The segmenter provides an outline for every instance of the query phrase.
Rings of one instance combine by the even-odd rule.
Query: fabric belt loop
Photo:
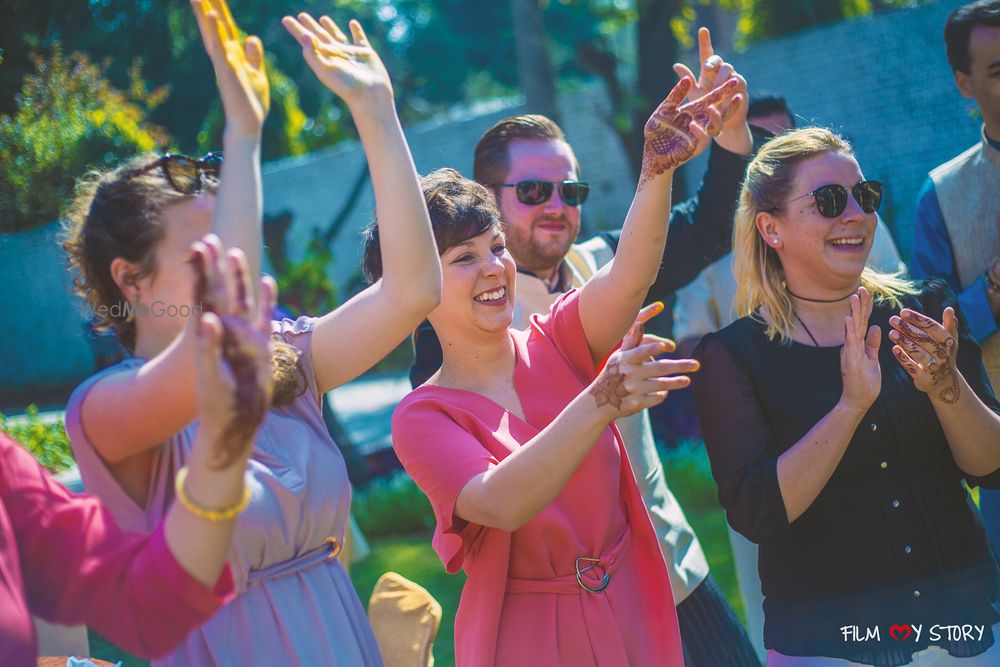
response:
[[[273,564],[267,567],[250,571],[248,578],[248,587],[264,581],[297,573],[328,561],[335,561],[341,550],[341,540],[334,537],[327,537],[322,546],[304,553],[297,557]]]

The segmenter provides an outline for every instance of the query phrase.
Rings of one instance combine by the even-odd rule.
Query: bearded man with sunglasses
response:
[[[506,118],[487,130],[475,148],[474,179],[494,191],[502,217],[507,245],[517,265],[518,276],[513,328],[526,328],[531,314],[545,313],[560,294],[581,285],[614,258],[621,230],[603,233],[578,244],[582,206],[590,193],[574,153],[558,125],[546,117],[532,114]],[[655,528],[667,566],[677,610],[686,665],[705,667],[759,665],[756,655],[733,610],[712,579],[704,553],[679,504],[667,486],[647,415],[645,411],[617,421],[645,504]],[[753,138],[746,123],[746,105],[744,101],[713,143],[706,173],[697,195],[673,208],[662,266],[647,301],[662,300],[697,276],[700,270],[729,251],[735,205],[744,171],[753,149]],[[730,66],[713,53],[708,29],[698,31],[702,69],[698,79],[684,65],[675,65],[676,73],[697,82],[689,98],[697,99],[734,77],[739,81],[739,92],[746,101],[746,82]],[[420,385],[441,366],[441,348],[433,329],[425,322],[413,338],[417,358],[410,375],[414,387]]]

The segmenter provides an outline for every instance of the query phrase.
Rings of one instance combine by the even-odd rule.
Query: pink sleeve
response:
[[[71,493],[52,478],[23,447],[0,435],[0,497],[11,521],[23,574],[25,592],[33,613],[51,622],[89,625],[131,653],[152,657],[169,652],[235,593],[228,564],[212,590],[198,583],[178,564],[164,541],[162,522],[151,535],[142,536],[121,532],[112,516],[96,498]]]
[[[580,289],[572,289],[558,297],[546,315],[533,315],[530,320],[529,335],[529,346],[532,336],[542,336],[552,343],[585,384],[589,384],[596,376],[596,370],[580,315]]]
[[[429,499],[437,521],[433,545],[449,573],[454,573],[461,569],[466,552],[475,544],[485,528],[465,521],[455,516],[455,505],[460,492],[471,479],[497,465],[499,461],[487,451],[479,441],[452,418],[434,399],[404,400],[394,412],[392,423],[393,448],[406,471]]]

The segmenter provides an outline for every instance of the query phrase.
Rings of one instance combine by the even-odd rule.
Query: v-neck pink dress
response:
[[[451,574],[463,568],[468,576],[456,617],[455,648],[458,665],[477,665],[670,666],[683,664],[678,626],[666,567],[617,430],[608,427],[558,496],[523,527],[512,533],[466,522],[453,515],[456,499],[467,483],[539,434],[596,376],[579,313],[579,291],[573,290],[558,298],[547,316],[533,316],[527,331],[511,331],[517,356],[513,382],[526,418],[522,420],[478,393],[426,385],[410,393],[395,410],[392,426],[394,448],[404,467],[430,500],[438,522],[432,544]]]

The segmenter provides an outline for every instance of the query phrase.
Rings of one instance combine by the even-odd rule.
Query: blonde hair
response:
[[[798,165],[811,158],[833,152],[853,155],[852,147],[845,139],[824,128],[806,128],[785,133],[766,143],[749,164],[742,186],[733,229],[733,272],[737,283],[736,306],[740,316],[751,316],[767,324],[767,334],[770,339],[780,338],[783,342],[790,339],[794,326],[793,304],[787,290],[785,273],[776,250],[765,243],[755,224],[757,213],[777,210],[790,195]],[[898,297],[918,293],[914,284],[896,274],[883,274],[866,267],[861,274],[861,283],[872,295],[877,302],[888,302],[894,307],[903,307]],[[758,312],[760,308],[767,309],[766,322]]]

